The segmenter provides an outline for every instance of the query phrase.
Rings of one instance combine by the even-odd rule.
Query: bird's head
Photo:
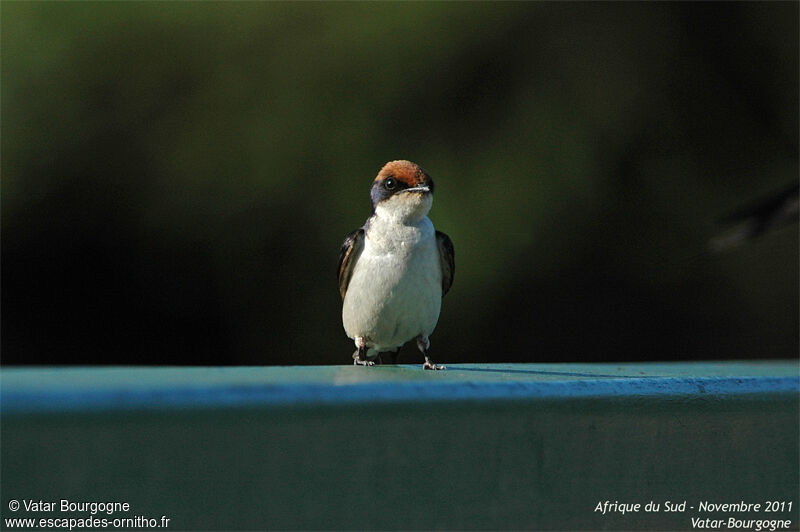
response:
[[[424,170],[414,163],[404,160],[395,160],[387,163],[380,171],[374,181],[371,190],[371,197],[374,211],[379,216],[384,217],[397,218],[403,221],[412,221],[420,219],[427,215],[432,206],[434,185],[432,179]]]

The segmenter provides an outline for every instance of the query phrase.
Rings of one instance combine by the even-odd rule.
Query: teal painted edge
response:
[[[108,368],[54,369],[16,369],[0,371],[0,413],[7,414],[97,411],[130,411],[318,405],[336,405],[388,403],[402,404],[433,401],[556,400],[587,398],[663,398],[671,396],[702,399],[783,395],[800,397],[800,381],[796,364],[778,363],[773,367],[761,364],[753,377],[739,367],[728,376],[718,369],[711,375],[686,376],[689,372],[679,364],[661,364],[671,376],[648,376],[612,375],[604,365],[581,365],[582,372],[570,371],[570,366],[547,365],[547,369],[535,370],[539,365],[456,365],[451,373],[436,372],[437,377],[429,378],[416,368],[399,366],[391,369],[410,372],[409,378],[397,379],[397,374],[374,372],[352,375],[368,375],[367,382],[337,382],[330,367],[291,368],[299,377],[292,379],[285,376],[286,368],[203,368],[202,378],[191,379],[199,368],[117,368],[109,382],[103,380]],[[356,368],[362,373],[372,368]]]

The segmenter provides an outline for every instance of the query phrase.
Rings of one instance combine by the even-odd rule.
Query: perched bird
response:
[[[388,353],[392,363],[396,363],[398,351],[406,343],[414,338],[425,359],[423,368],[434,370],[445,368],[432,362],[429,356],[429,338],[438,321],[443,296],[450,290],[454,275],[454,249],[451,239],[445,234],[436,230],[427,215],[432,207],[434,186],[432,178],[421,168],[410,161],[398,160],[387,163],[380,171],[372,184],[371,193],[373,212],[364,225],[347,236],[341,248],[338,271],[339,290],[343,301],[342,319],[345,332],[355,343],[354,364],[366,366],[381,362],[381,353]]]

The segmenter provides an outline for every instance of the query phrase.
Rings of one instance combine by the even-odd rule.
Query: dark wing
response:
[[[455,272],[454,251],[454,247],[452,242],[448,235],[437,230],[436,237],[440,258],[440,262],[442,271],[442,296],[446,295],[452,286]]]
[[[364,243],[364,229],[360,228],[347,235],[342,245],[339,258],[338,269],[338,279],[340,295],[344,299],[357,259],[363,249]]]

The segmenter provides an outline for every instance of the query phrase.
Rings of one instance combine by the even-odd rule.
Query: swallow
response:
[[[363,226],[347,235],[341,248],[338,269],[339,290],[343,301],[342,320],[345,333],[355,342],[354,365],[370,366],[382,362],[381,354],[387,353],[392,364],[396,363],[400,347],[413,339],[424,357],[423,369],[434,370],[445,369],[432,361],[429,354],[430,337],[438,321],[443,298],[452,286],[455,270],[453,242],[445,233],[436,230],[428,216],[433,200],[434,184],[432,178],[416,164],[405,160],[390,161],[380,170],[371,187],[372,214]]]

